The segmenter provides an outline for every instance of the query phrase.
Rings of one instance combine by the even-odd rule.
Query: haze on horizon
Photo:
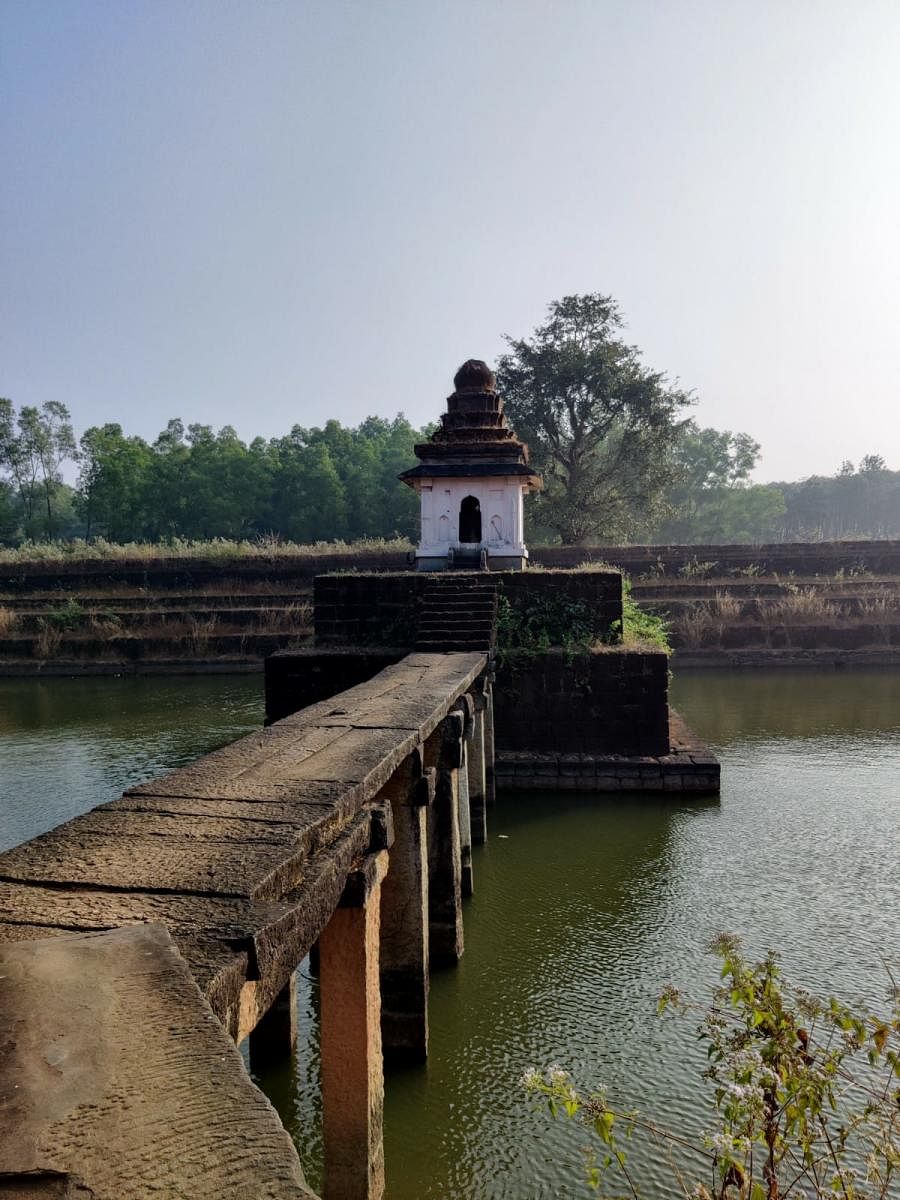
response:
[[[150,439],[174,416],[269,437],[334,417],[346,424],[402,410],[416,425],[437,418],[459,362],[470,356],[496,360],[506,335],[529,335],[551,301],[574,292],[602,291],[616,297],[647,363],[696,391],[699,423],[749,432],[764,446],[758,480],[799,478],[875,452],[900,469],[897,358],[900,274],[900,6],[893,0],[597,2],[301,3],[0,0],[0,137],[5,172],[0,197],[0,392],[19,405],[63,400],[78,430],[109,420]]]

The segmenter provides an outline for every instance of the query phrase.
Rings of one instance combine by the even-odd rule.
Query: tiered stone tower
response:
[[[523,501],[526,493],[542,488],[541,475],[528,464],[528,449],[507,424],[493,371],[482,360],[467,360],[454,377],[455,392],[447,400],[448,411],[441,416],[441,425],[429,441],[414,447],[421,464],[401,474],[400,479],[419,492],[421,503],[421,540],[416,552],[417,570],[443,570],[450,567],[485,568],[496,570],[525,569],[528,555],[523,536]]]

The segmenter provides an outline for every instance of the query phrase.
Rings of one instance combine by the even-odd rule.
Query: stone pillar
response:
[[[384,849],[367,857],[362,868],[349,875],[340,904],[320,935],[321,1071],[325,1173],[324,1200],[381,1200],[384,1190],[383,1118],[384,1093],[380,1017],[379,956],[381,882],[387,870],[388,854]]]
[[[469,759],[474,729],[474,703],[470,695],[465,695],[461,700],[460,712],[463,718],[464,735],[461,744],[461,759],[458,775],[458,794],[461,860],[461,891],[464,898],[472,897],[474,890],[474,885],[472,861],[472,827],[469,785]]]
[[[486,700],[482,691],[474,693],[473,735],[467,751],[468,769],[469,798],[473,844],[484,844],[487,839],[486,789],[485,766],[485,718]]]
[[[463,951],[461,844],[460,840],[458,782],[464,721],[461,713],[453,712],[445,719],[426,744],[426,766],[436,769],[435,799],[430,811],[429,830],[429,900],[430,956],[433,962],[443,964],[457,962]]]
[[[486,786],[485,791],[486,802],[488,806],[493,806],[496,800],[495,771],[494,720],[494,702],[492,684],[486,680],[484,686],[485,705],[484,716],[484,749]]]
[[[272,1005],[249,1034],[249,1051],[251,1067],[270,1065],[289,1058],[297,1044],[297,996],[295,971],[276,997]]]
[[[435,795],[435,769],[423,772],[421,754],[416,750],[404,762],[380,794],[380,800],[390,803],[393,814],[394,840],[390,850],[390,868],[382,888],[381,907],[381,1025],[385,1062],[426,1060],[428,1044],[429,935],[428,916],[428,812]]]

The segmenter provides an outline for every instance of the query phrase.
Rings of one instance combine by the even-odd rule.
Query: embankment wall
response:
[[[275,582],[309,591],[314,576],[340,570],[400,572],[408,567],[406,553],[394,551],[354,551],[342,554],[316,554],[210,559],[124,559],[13,563],[0,563],[0,593],[11,595],[42,591],[86,591],[125,586],[151,590],[198,589],[230,579],[256,583]],[[841,571],[900,576],[900,540],[753,544],[749,545],[684,545],[532,547],[531,562],[545,568],[574,568],[586,562],[611,564],[635,576],[651,572],[669,575],[707,565],[722,576],[750,570],[757,575],[790,574],[806,576],[831,575]]]

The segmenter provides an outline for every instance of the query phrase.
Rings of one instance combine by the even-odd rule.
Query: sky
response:
[[[497,359],[506,336],[527,337],[555,298],[595,291],[616,297],[646,364],[694,392],[699,423],[748,432],[762,444],[759,480],[800,478],[876,452],[900,469],[900,2],[896,0],[430,0],[309,3],[302,0],[0,0],[0,392],[19,405],[64,400],[79,431],[107,420],[152,439],[172,416],[269,438],[334,417],[346,424],[402,411],[417,425],[437,418],[464,358]]]

